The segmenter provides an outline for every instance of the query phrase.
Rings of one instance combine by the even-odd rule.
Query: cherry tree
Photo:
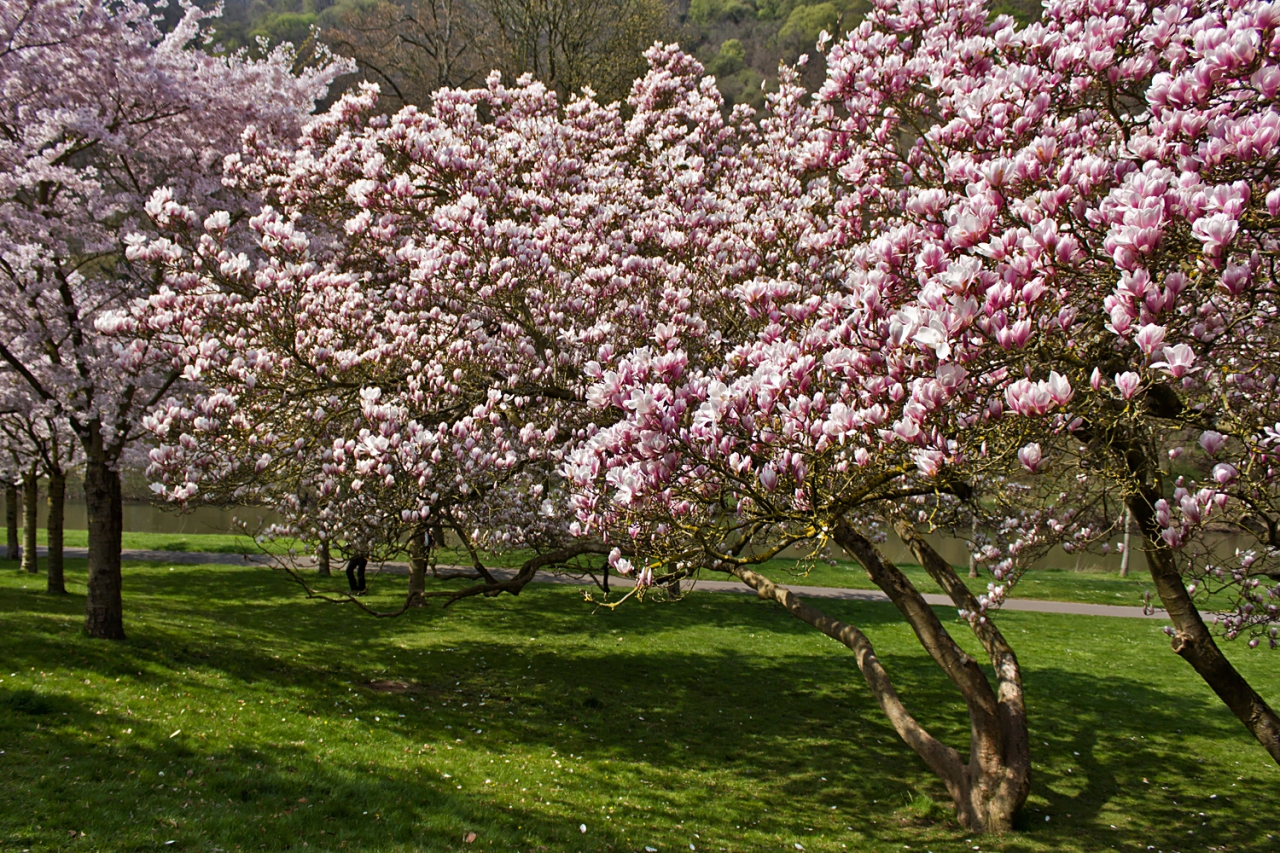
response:
[[[157,185],[173,186],[202,203],[226,195],[221,180],[221,155],[234,148],[241,129],[251,122],[264,138],[293,138],[301,121],[345,64],[326,61],[295,76],[287,49],[255,62],[244,57],[218,58],[201,51],[206,14],[189,5],[172,31],[164,33],[145,3],[90,0],[20,0],[0,7],[0,226],[0,291],[8,308],[1,322],[0,357],[40,405],[67,422],[83,449],[90,544],[86,629],[95,638],[120,638],[124,636],[120,592],[121,501],[118,462],[128,443],[140,434],[140,417],[181,379],[167,352],[101,323],[107,313],[154,289],[157,283],[125,257],[127,239],[148,225],[143,209]],[[219,205],[236,209],[228,198]]]

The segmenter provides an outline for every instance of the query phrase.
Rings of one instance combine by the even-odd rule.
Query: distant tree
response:
[[[341,53],[355,59],[366,79],[382,85],[385,105],[395,108],[410,103],[423,105],[438,88],[474,85],[496,69],[512,80],[528,72],[563,97],[589,87],[607,102],[625,97],[633,80],[644,72],[643,51],[656,41],[670,37],[674,23],[664,0],[390,0],[369,3],[349,3],[334,7],[325,14],[325,39]]]
[[[489,70],[482,68],[483,19],[474,0],[412,0],[405,2],[390,0],[373,0],[369,2],[343,3],[331,9],[325,20],[324,38],[335,50],[357,62],[362,77],[381,86],[383,103],[393,109],[409,104],[424,105],[438,88],[472,85]]]
[[[21,568],[32,573],[37,572],[36,539],[38,497],[37,486],[41,476],[47,481],[47,592],[54,594],[65,594],[63,542],[67,475],[77,463],[78,442],[65,421],[52,414],[50,408],[31,400],[27,388],[11,385],[0,406],[0,438],[9,466],[22,472],[24,542]]]

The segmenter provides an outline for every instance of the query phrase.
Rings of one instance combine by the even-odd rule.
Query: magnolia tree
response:
[[[541,553],[508,582],[494,577],[450,596],[518,592],[540,567],[574,554],[618,548],[612,564],[627,571],[623,553],[648,548],[674,531],[659,524],[621,536],[587,515],[568,529],[562,475],[582,479],[583,453],[607,453],[607,435],[622,435],[616,453],[639,452],[639,470],[673,465],[676,438],[649,428],[632,437],[599,426],[637,417],[675,425],[686,410],[637,386],[621,399],[616,386],[643,372],[650,382],[680,383],[693,349],[719,352],[760,333],[764,349],[795,360],[798,388],[750,402],[764,424],[803,393],[811,355],[786,351],[784,313],[798,325],[846,308],[836,290],[846,270],[824,260],[837,246],[848,200],[802,181],[814,167],[809,137],[823,134],[791,77],[760,128],[740,113],[726,123],[719,97],[696,63],[671,48],[655,48],[630,100],[631,118],[584,97],[562,107],[542,86],[525,79],[511,89],[494,77],[485,90],[438,93],[430,109],[371,119],[372,92],[349,96],[308,128],[296,152],[282,152],[251,137],[227,170],[243,190],[263,193],[266,208],[241,223],[216,213],[202,219],[167,192],[154,198],[153,220],[168,236],[135,246],[131,259],[159,266],[167,286],[118,322],[175,353],[210,392],[160,409],[148,424],[162,443],[152,455],[159,490],[176,500],[270,500],[292,516],[289,532],[387,554],[430,522],[490,544],[532,546]],[[976,614],[972,625],[999,665],[995,687],[954,641],[912,585],[880,555],[846,510],[918,495],[948,513],[957,509],[921,480],[914,451],[883,458],[863,475],[869,443],[830,435],[819,449],[830,495],[861,477],[865,494],[808,515],[835,524],[902,608],[926,647],[966,696],[977,735],[969,763],[911,719],[862,633],[827,618],[739,564],[735,573],[852,648],[895,725],[947,783],[968,826],[1004,829],[1027,794],[1027,741],[1017,660],[989,621]],[[805,460],[797,452],[766,477],[768,488],[803,493]],[[695,522],[710,535],[728,513],[704,483]],[[760,524],[719,534],[728,549],[774,545]],[[827,535],[800,531],[804,497],[792,503],[795,518],[774,518],[786,541]],[[741,453],[712,441],[686,451],[738,466]],[[917,537],[911,540],[943,579],[955,574]],[[977,614],[982,605],[957,580],[950,585],[962,607]],[[905,398],[884,381],[873,392],[899,411]],[[953,382],[930,367],[930,381],[942,395]],[[844,378],[823,377],[834,403]],[[635,480],[614,478],[608,488],[631,489]],[[799,442],[790,424],[778,434]],[[734,564],[728,552],[709,565]],[[667,581],[688,569],[673,563]]]
[[[880,238],[881,224],[863,220],[865,182],[833,180],[833,164],[849,141],[830,132],[833,110],[813,104],[788,71],[749,147],[738,155],[745,165],[733,195],[724,197],[737,226],[715,246],[716,269],[700,312],[715,323],[701,325],[676,314],[674,331],[651,347],[640,347],[586,367],[597,382],[587,393],[605,426],[577,446],[566,469],[575,489],[578,532],[615,544],[609,559],[621,573],[637,572],[637,591],[707,570],[731,575],[853,651],[862,674],[892,725],[942,781],[955,802],[958,821],[976,831],[1006,832],[1029,792],[1029,743],[1020,668],[1012,648],[950,565],[916,532],[921,516],[971,527],[979,496],[947,460],[956,455],[943,430],[983,414],[960,365],[939,365],[902,338],[894,311],[918,293],[914,282],[892,286],[864,273],[879,252],[894,252],[897,235]],[[831,544],[855,556],[873,582],[886,592],[923,646],[961,694],[972,724],[969,757],[939,739],[913,716],[867,637],[856,626],[836,620],[752,568],[797,545],[820,555]],[[918,590],[874,543],[887,527],[898,533],[961,610],[994,668],[994,680],[963,650]],[[1036,533],[1023,517],[1026,534],[1002,552],[1026,559],[1036,550]]]
[[[295,152],[248,134],[241,154],[228,159],[227,174],[237,190],[259,194],[265,206],[246,220],[219,211],[202,218],[175,193],[158,193],[149,210],[166,238],[137,244],[128,255],[134,263],[157,265],[166,285],[117,323],[172,353],[210,393],[163,405],[147,423],[162,444],[152,454],[156,490],[178,503],[268,501],[289,516],[283,532],[374,556],[390,556],[433,526],[450,530],[471,550],[478,584],[449,596],[518,592],[540,568],[601,551],[600,543],[569,535],[558,467],[595,416],[583,403],[587,364],[609,357],[617,345],[675,333],[665,320],[698,299],[706,240],[688,240],[691,228],[712,233],[732,226],[704,197],[734,160],[716,158],[734,144],[709,80],[690,85],[691,61],[671,48],[652,52],[653,71],[636,85],[630,117],[585,95],[562,106],[554,93],[526,76],[510,86],[494,74],[482,90],[438,92],[429,109],[408,108],[390,118],[376,115],[373,87],[349,95],[308,126]],[[538,554],[511,580],[492,576],[477,555],[480,548],[531,548]]]
[[[201,50],[205,14],[190,6],[172,31],[163,34],[145,3],[86,0],[21,0],[0,6],[0,154],[0,292],[8,309],[1,320],[0,356],[36,402],[69,425],[83,449],[89,533],[89,569],[86,626],[91,637],[123,638],[120,590],[121,493],[117,465],[122,451],[140,433],[139,419],[181,379],[170,353],[141,339],[124,336],[104,316],[157,286],[149,270],[125,258],[126,242],[149,225],[142,209],[158,185],[170,186],[204,205],[224,195],[220,162],[246,124],[254,123],[263,138],[289,139],[343,65],[328,63],[294,76],[289,52],[281,50],[262,60],[212,57]],[[229,198],[218,204],[237,209]]]
[[[830,223],[789,232],[787,218],[763,207],[761,233],[801,255],[742,284],[721,314],[731,334],[634,353],[597,368],[592,400],[621,419],[577,452],[571,472],[582,491],[576,505],[585,528],[647,556],[640,579],[710,567],[738,575],[769,597],[795,602],[749,572],[749,564],[795,542],[840,543],[877,577],[877,559],[857,528],[891,523],[980,631],[994,632],[985,619],[1039,548],[1058,539],[1069,549],[1105,539],[1124,506],[1138,522],[1151,575],[1170,618],[1174,646],[1277,759],[1277,716],[1220,652],[1193,599],[1212,592],[1233,602],[1215,621],[1228,639],[1251,633],[1250,646],[1275,638],[1275,449],[1280,423],[1276,402],[1273,255],[1280,191],[1274,180],[1277,26],[1272,7],[1259,4],[1050,4],[1039,24],[1020,30],[972,2],[882,5],[830,55],[828,80],[790,144],[802,153],[796,193],[807,212],[832,204]],[[970,603],[948,567],[919,544],[918,524],[947,519],[961,501],[999,535],[976,555],[994,572],[989,595]],[[858,636],[796,603],[791,611],[848,638]],[[987,815],[996,827],[1000,805],[1019,803],[1012,783]],[[1223,552],[1222,524],[1250,544]],[[1016,679],[1000,679],[1001,700],[1015,693]],[[907,597],[877,579],[897,604]],[[614,563],[631,568],[620,548]]]
[[[1274,260],[1280,202],[1276,163],[1279,17],[1272,5],[1255,3],[1049,3],[1040,22],[1019,31],[1006,21],[989,22],[979,4],[955,2],[883,7],[833,52],[820,103],[834,108],[828,125],[840,143],[830,166],[860,194],[860,209],[877,227],[855,277],[887,292],[916,291],[889,318],[889,336],[942,371],[959,371],[961,390],[983,405],[958,411],[932,435],[913,436],[941,488],[956,477],[1006,485],[1034,507],[1111,505],[1110,520],[1124,506],[1136,521],[1153,582],[1170,619],[1173,645],[1278,761],[1280,719],[1220,651],[1194,600],[1210,593],[1229,606],[1213,618],[1222,636],[1274,644],[1280,592],[1276,585],[1277,328]],[[1108,535],[1109,524],[1064,510],[1046,526],[1081,548]]]

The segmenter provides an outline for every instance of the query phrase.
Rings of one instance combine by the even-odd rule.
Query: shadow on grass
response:
[[[498,757],[572,753],[586,760],[575,784],[642,795],[654,825],[676,825],[697,815],[706,834],[730,839],[744,827],[781,838],[800,837],[833,805],[870,845],[900,842],[906,831],[957,844],[965,836],[953,826],[916,827],[900,807],[919,792],[945,803],[941,788],[885,722],[846,652],[772,606],[739,596],[693,597],[672,606],[641,605],[594,615],[570,589],[531,588],[521,597],[418,611],[399,621],[380,621],[298,599],[280,577],[240,566],[178,571],[136,566],[126,573],[131,640],[120,644],[93,643],[78,634],[81,602],[10,588],[0,599],[11,666],[39,673],[71,668],[105,679],[122,678],[145,693],[164,689],[171,705],[215,678],[227,695],[221,713],[243,728],[217,744],[60,692],[0,685],[0,736],[13,745],[0,770],[10,793],[3,844],[35,848],[74,830],[148,849],[172,839],[191,849],[358,845],[371,834],[406,849],[639,849],[626,833],[593,819],[589,838],[575,831],[584,799],[553,792],[534,805],[445,779],[435,767],[454,743]],[[1274,787],[1244,776],[1212,802],[1202,790],[1204,767],[1172,734],[1197,731],[1251,749],[1208,691],[1173,690],[1148,681],[1068,668],[1022,649],[1033,729],[1034,792],[1019,836],[1003,841],[1004,850],[1051,849],[1089,830],[1117,847],[1175,849],[1195,839],[1263,837],[1272,809],[1242,805],[1277,802]],[[968,729],[956,696],[888,605],[838,602],[826,609],[866,629],[911,708],[946,741],[963,747]],[[347,728],[325,731],[331,743],[345,743],[341,766],[312,740],[287,741],[234,699],[255,686],[271,688],[292,717],[338,722]],[[1104,814],[1139,812],[1141,823],[1110,829]],[[479,825],[486,836],[467,846],[463,836]],[[363,753],[350,746],[376,740],[382,745]],[[385,579],[391,601],[400,581]]]

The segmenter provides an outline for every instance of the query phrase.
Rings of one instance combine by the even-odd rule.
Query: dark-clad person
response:
[[[365,572],[368,561],[364,555],[356,554],[347,562],[346,573],[352,595],[364,595],[366,591]]]

